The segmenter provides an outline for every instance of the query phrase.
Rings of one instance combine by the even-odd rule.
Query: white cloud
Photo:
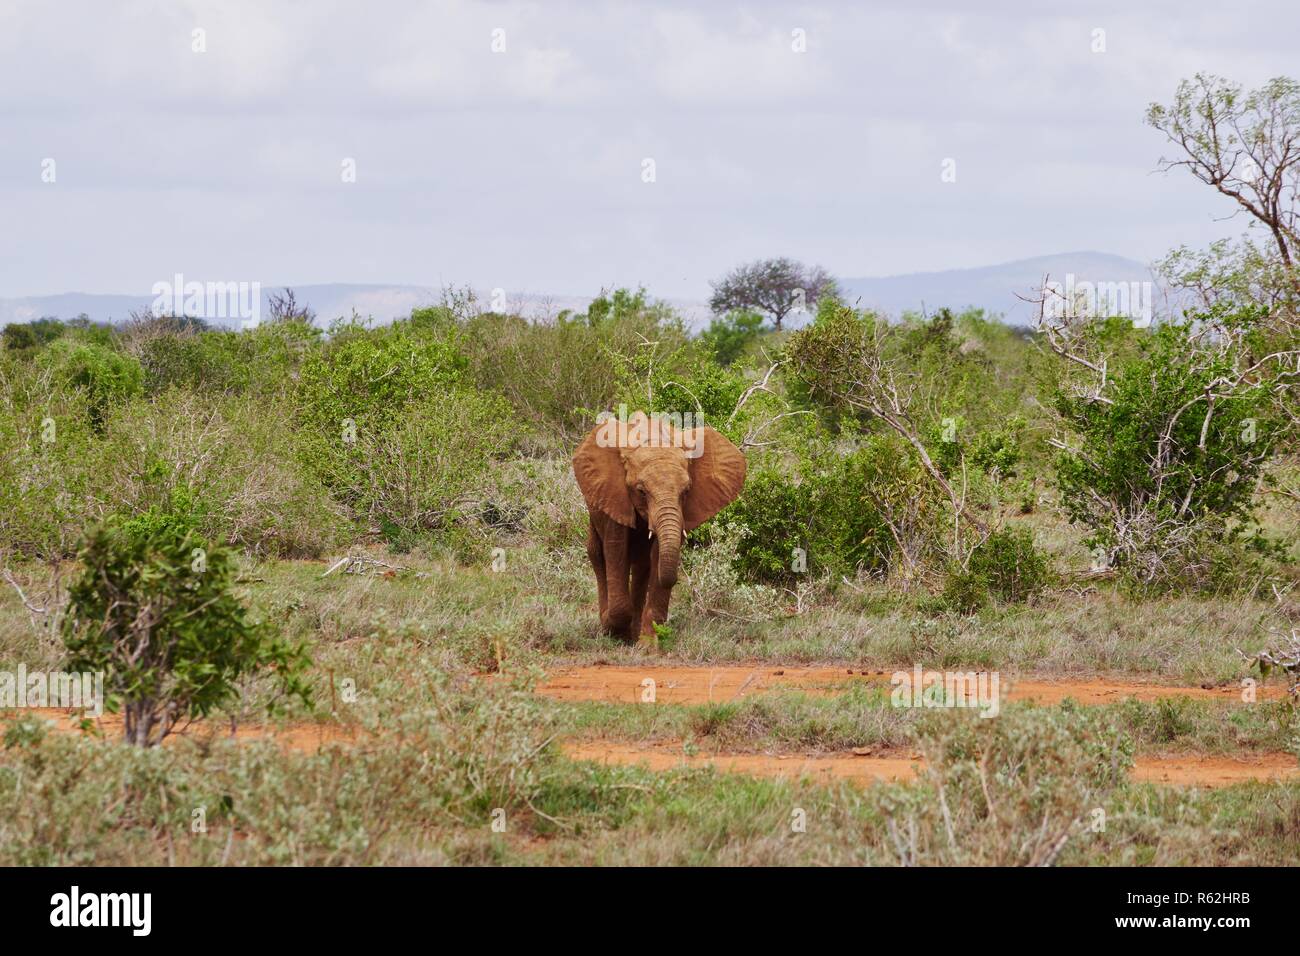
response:
[[[986,0],[975,13],[968,3],[799,4],[352,2],[269,4],[252,0],[129,0],[125,2],[11,0],[0,5],[0,210],[0,297],[80,289],[130,292],[171,271],[289,281],[452,282],[579,294],[613,282],[645,282],[657,295],[700,296],[711,278],[743,256],[792,254],[853,276],[940,268],[1089,246],[1141,258],[1234,231],[1216,197],[1185,178],[1150,176],[1163,146],[1141,120],[1148,101],[1169,98],[1180,78],[1206,68],[1252,83],[1296,69],[1293,48],[1300,10],[1282,0],[1246,0],[1231,9],[1164,0],[1140,6],[1104,0],[1083,9]],[[941,184],[938,163],[947,156],[958,161],[958,183]],[[656,184],[641,183],[639,162],[649,156],[659,165]],[[57,158],[58,183],[40,182],[40,162]],[[1090,52],[1092,28],[1107,29],[1107,53]],[[357,160],[357,183],[340,182],[343,157]],[[192,29],[206,29],[207,53],[191,51]],[[491,52],[492,29],[505,29],[506,53]],[[790,49],[795,28],[807,30],[807,53]]]

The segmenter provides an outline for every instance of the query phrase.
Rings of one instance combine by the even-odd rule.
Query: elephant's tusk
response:
[[[654,531],[651,528],[648,532],[648,539],[652,540],[654,535]]]

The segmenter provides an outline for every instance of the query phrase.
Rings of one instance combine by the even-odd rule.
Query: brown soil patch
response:
[[[1229,785],[1254,780],[1274,780],[1295,779],[1300,777],[1300,766],[1294,756],[1287,754],[1265,754],[1252,757],[1193,756],[1189,757],[1137,757],[1132,775],[1135,780],[1154,783],[1183,786],[1196,785],[1209,787]]]
[[[626,666],[596,665],[567,668],[553,672],[536,690],[541,695],[564,701],[644,702],[648,679],[654,682],[654,702],[668,704],[697,704],[724,702],[781,689],[796,689],[807,693],[835,694],[863,684],[889,690],[892,670],[864,670],[841,667],[775,667],[769,664],[706,666]],[[1068,697],[1086,705],[1113,703],[1131,697],[1146,701],[1176,697],[1241,702],[1240,687],[1182,687],[1135,681],[1100,679],[1081,680],[1016,677],[1000,674],[1000,685],[1003,702],[1030,701],[1053,706]],[[1257,699],[1280,699],[1286,692],[1280,687],[1256,687]]]
[[[336,725],[321,723],[295,723],[282,726],[258,725],[238,725],[232,734],[229,724],[198,720],[182,731],[168,736],[163,745],[172,745],[183,739],[209,744],[221,739],[250,740],[271,740],[284,749],[299,752],[313,752],[330,743],[353,743],[356,739],[347,729]],[[80,718],[64,710],[53,708],[31,708],[22,712],[46,720],[53,721],[53,730],[58,733],[82,733]],[[91,718],[92,732],[107,740],[120,741],[124,733],[124,720],[120,714],[105,714],[97,718]]]
[[[615,765],[637,765],[658,771],[681,768],[711,766],[721,771],[785,779],[808,778],[818,782],[845,780],[857,784],[915,779],[922,760],[904,753],[859,756],[851,753],[803,755],[701,753],[686,755],[680,742],[651,745],[641,745],[599,740],[574,740],[562,742],[563,752],[572,759]],[[1135,780],[1169,785],[1216,787],[1256,780],[1300,779],[1300,764],[1288,754],[1270,754],[1249,758],[1198,756],[1172,757],[1137,756],[1132,774]]]
[[[696,766],[712,766],[721,771],[788,779],[807,778],[822,782],[845,780],[858,784],[914,779],[922,760],[908,752],[884,750],[866,755],[850,753],[813,754],[685,753],[680,741],[645,744],[573,739],[560,742],[563,752],[572,759],[616,765],[640,765],[656,771]],[[1254,780],[1300,779],[1300,764],[1288,754],[1267,754],[1240,758],[1215,756],[1137,757],[1133,773],[1134,780],[1177,786],[1222,786]],[[289,752],[314,752],[329,744],[357,744],[357,735],[331,724],[247,725],[237,727],[233,734],[228,725],[197,721],[183,733],[169,736],[164,745],[173,745],[183,738],[208,744],[221,739],[270,740]],[[63,710],[37,708],[27,712],[53,722],[55,733],[79,733],[79,719]],[[121,740],[123,725],[121,715],[105,715],[92,721],[106,740]]]
[[[906,755],[860,757],[842,754],[815,755],[723,754],[684,754],[680,742],[650,746],[599,740],[561,742],[562,751],[572,759],[615,765],[639,765],[658,771],[690,767],[712,766],[719,770],[756,776],[795,779],[806,777],[825,782],[841,779],[862,783],[909,780],[915,778],[917,761]]]

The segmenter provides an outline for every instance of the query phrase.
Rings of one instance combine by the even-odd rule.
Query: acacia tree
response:
[[[709,305],[714,314],[721,315],[740,310],[762,313],[770,316],[777,331],[781,330],[784,317],[799,308],[810,309],[823,297],[837,294],[837,286],[833,278],[820,266],[806,266],[787,257],[761,259],[737,267],[722,278],[711,283],[713,290]]]
[[[1200,74],[1180,84],[1170,105],[1150,104],[1146,117],[1148,124],[1165,133],[1180,155],[1160,160],[1163,169],[1182,168],[1233,201],[1249,221],[1247,234],[1235,241],[1221,240],[1202,250],[1176,249],[1159,266],[1161,274],[1198,305],[1198,312],[1219,318],[1245,314],[1257,318],[1240,344],[1239,358],[1242,370],[1273,355],[1294,356],[1300,345],[1300,83],[1285,77],[1274,78],[1252,92],[1213,74]],[[1290,426],[1280,448],[1294,454],[1300,432],[1300,395],[1291,376],[1286,387],[1271,392],[1275,409]],[[1279,490],[1300,501],[1300,486]]]
[[[1251,225],[1264,228],[1268,238],[1261,246],[1245,238],[1238,249],[1211,247],[1211,259],[1232,264],[1232,268],[1215,270],[1213,262],[1182,249],[1166,260],[1167,274],[1199,293],[1203,305],[1224,292],[1250,291],[1252,301],[1274,305],[1274,321],[1293,333],[1297,330],[1296,308],[1300,290],[1300,83],[1281,76],[1248,93],[1235,83],[1211,74],[1201,74],[1180,84],[1171,105],[1150,104],[1146,123],[1163,132],[1180,151],[1178,158],[1161,158],[1161,169],[1182,168],[1231,199],[1251,218]]]

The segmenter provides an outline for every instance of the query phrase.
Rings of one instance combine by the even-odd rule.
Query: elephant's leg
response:
[[[597,531],[594,520],[589,525],[589,529],[586,547],[588,556],[595,575],[598,594],[598,602],[599,612],[603,621],[608,604],[608,599],[605,561],[601,539]]]
[[[657,538],[651,546],[649,576],[646,604],[641,616],[640,631],[641,640],[653,644],[658,644],[654,625],[664,623],[667,619],[671,589],[664,587],[659,580],[658,569],[659,559]]]
[[[602,623],[608,632],[619,637],[628,637],[633,624],[632,607],[628,589],[629,575],[628,548],[628,528],[610,520],[605,526],[602,541],[605,564],[607,599],[606,609],[602,614]]]
[[[650,549],[643,546],[630,557],[631,573],[630,597],[632,608],[632,621],[634,625],[641,620],[646,601],[647,589],[651,572],[651,554]]]

